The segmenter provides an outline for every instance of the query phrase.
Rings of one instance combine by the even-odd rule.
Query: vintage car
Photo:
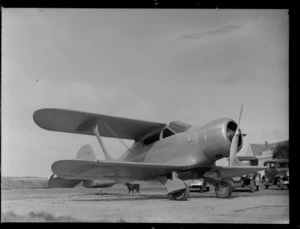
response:
[[[190,190],[193,191],[206,192],[210,190],[209,185],[202,179],[195,179],[191,180],[187,180],[186,182],[189,186]]]
[[[274,185],[275,185],[281,189],[283,189],[285,185],[288,189],[289,187],[289,160],[287,159],[281,159],[277,160],[269,160],[264,162],[264,166],[268,166],[268,169],[264,171],[266,172],[262,178],[262,182],[267,190],[269,186]]]
[[[252,173],[254,174],[249,174],[238,177],[232,177],[232,181],[234,185],[234,191],[243,190],[248,189],[250,192],[259,191],[260,175],[260,173]],[[238,157],[239,162],[240,161],[244,164],[249,166],[257,166],[258,164],[258,158],[250,156],[242,156]]]

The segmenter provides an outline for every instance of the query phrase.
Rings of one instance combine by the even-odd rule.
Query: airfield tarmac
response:
[[[122,184],[118,184],[110,188],[101,189],[102,195],[98,194],[100,189],[89,189],[82,187],[78,187],[71,189],[24,188],[2,189],[1,202],[1,210],[2,214],[11,211],[19,215],[26,215],[31,212],[43,212],[50,213],[57,217],[62,216],[70,216],[80,221],[89,222],[118,222],[147,223],[246,223],[252,224],[277,223],[289,223],[289,190],[280,190],[275,187],[270,187],[268,191],[261,187],[260,191],[253,193],[247,191],[233,192],[231,199],[217,199],[212,186],[210,191],[205,193],[191,192],[190,197],[187,201],[177,201],[171,200],[167,197],[165,187],[158,183],[150,183],[146,182],[141,184],[140,194],[129,194],[126,186]]]

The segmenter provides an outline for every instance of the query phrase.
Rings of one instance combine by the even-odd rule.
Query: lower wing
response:
[[[128,162],[102,161],[94,161],[72,160],[61,160],[53,163],[51,168],[54,173],[58,176],[65,179],[76,180],[96,180],[111,179],[115,181],[121,181],[144,180],[149,180],[154,179],[159,176],[163,176],[171,173],[173,170],[178,171],[184,171],[190,169],[188,166],[161,164],[142,163]]]
[[[231,166],[233,167],[225,166],[215,166],[208,172],[206,172],[204,176],[207,177],[215,179],[218,179],[217,173],[215,172],[219,171],[222,177],[225,178],[233,177],[237,177],[248,174],[254,173],[267,169],[267,167],[263,166]]]

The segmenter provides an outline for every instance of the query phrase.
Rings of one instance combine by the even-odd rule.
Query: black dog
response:
[[[140,184],[135,184],[125,183],[126,187],[127,186],[129,193],[128,193],[129,195],[131,191],[133,193],[136,192],[137,193],[138,192],[139,194]]]

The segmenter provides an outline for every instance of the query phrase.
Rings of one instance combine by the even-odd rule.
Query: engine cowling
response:
[[[223,118],[216,120],[198,128],[197,128],[199,143],[203,153],[205,154],[205,156],[211,160],[215,160],[220,159],[224,157],[229,157],[230,152],[230,148],[233,137],[237,127],[237,123],[233,120],[228,118]],[[238,152],[242,148],[243,144],[242,134],[239,129],[240,133],[238,143]]]

